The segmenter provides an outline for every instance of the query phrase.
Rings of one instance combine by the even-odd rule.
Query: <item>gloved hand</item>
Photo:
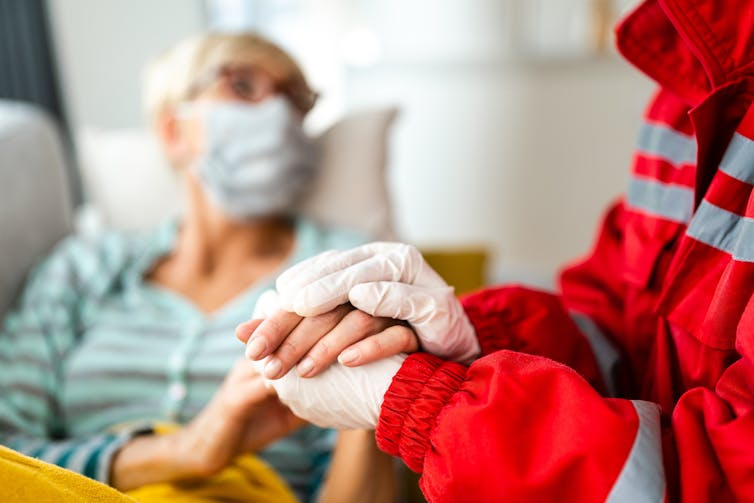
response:
[[[281,308],[305,316],[313,316],[327,312],[339,305],[350,301],[353,306],[374,316],[404,320],[410,323],[417,335],[423,350],[445,359],[469,363],[479,356],[480,349],[474,330],[452,288],[428,265],[415,247],[399,243],[375,242],[345,251],[329,251],[297,264],[278,277],[277,284]]]
[[[345,367],[337,361],[316,377],[303,378],[293,369],[279,379],[266,381],[276,392],[281,402],[288,406],[295,415],[318,426],[340,429],[376,429],[384,396],[394,376],[400,368],[407,355],[401,354],[357,367]]]
[[[338,362],[331,365],[323,372],[315,377],[303,378],[293,369],[279,379],[265,379],[267,386],[274,388],[279,398],[297,416],[319,426],[340,429],[374,429],[377,424],[384,395],[406,357],[404,353],[358,367],[346,367]],[[256,305],[253,317],[257,319],[267,318],[279,309],[279,300],[275,291],[268,291],[261,296]],[[261,374],[268,358],[253,362],[256,370]]]

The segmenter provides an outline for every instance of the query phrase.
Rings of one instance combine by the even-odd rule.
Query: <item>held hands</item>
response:
[[[246,356],[254,361],[272,355],[263,371],[267,378],[279,378],[300,361],[297,370],[300,376],[309,377],[316,375],[337,359],[346,366],[356,366],[403,352],[411,352],[421,349],[446,359],[469,363],[479,355],[480,349],[474,330],[454,292],[426,262],[416,248],[405,244],[377,242],[344,251],[329,251],[300,263],[283,273],[277,280],[278,297],[273,307],[269,305],[270,296],[258,302],[259,312],[252,320],[237,327],[236,334],[240,340],[247,343]],[[396,320],[404,320],[411,328],[397,324]]]
[[[295,366],[298,376],[312,377],[322,372],[338,359],[341,364],[351,367],[361,365],[401,353],[412,352],[418,350],[418,343],[413,331],[404,322],[390,318],[374,317],[347,304],[341,305],[330,311],[316,316],[306,317],[280,309],[279,297],[275,291],[271,290],[264,293],[257,302],[252,320],[237,326],[236,335],[242,342],[247,343],[246,358],[263,362],[256,367],[267,379],[279,379]]]
[[[399,243],[376,242],[345,251],[330,251],[302,262],[283,273],[276,282],[282,309],[304,316],[320,315],[348,302],[358,309],[374,316],[405,320],[415,331],[422,349],[445,359],[469,363],[479,355],[480,349],[474,330],[453,290],[427,263],[415,247]]]
[[[276,292],[268,291],[260,297],[255,310],[253,324],[258,325],[257,332],[263,329],[262,318],[274,328],[295,326],[288,338],[294,342],[283,342],[275,356],[262,357],[253,363],[259,371],[268,374],[267,382],[275,391],[280,399],[297,415],[319,426],[341,429],[375,429],[378,420],[383,398],[393,378],[406,358],[405,354],[379,356],[379,360],[363,364],[367,360],[374,360],[373,355],[387,350],[399,352],[373,342],[380,334],[386,339],[403,340],[410,346],[417,347],[411,329],[393,320],[374,318],[349,306],[340,306],[326,315],[306,318],[278,309],[279,299]],[[302,353],[305,343],[314,342],[314,348],[309,353],[315,356],[329,354],[328,358],[334,361],[337,353],[330,350],[330,343],[363,339],[353,347],[362,346],[365,354],[355,368],[348,368],[338,361],[323,370],[317,367],[318,376],[309,378],[302,377],[299,364],[298,371],[288,371],[296,360],[292,355]],[[248,334],[239,328],[239,339],[248,340]],[[282,361],[286,361],[286,370],[279,370]],[[278,362],[270,371],[271,362]]]
[[[480,351],[474,330],[454,292],[424,260],[414,247],[396,243],[374,243],[343,252],[328,252],[298,264],[281,275],[277,283],[278,294],[273,291],[266,292],[258,302],[253,319],[237,327],[236,336],[247,345],[246,356],[253,360],[283,401],[298,415],[318,425],[339,428],[375,428],[383,397],[408,352],[421,348],[442,357],[466,363],[476,358]],[[297,364],[296,372],[288,372]]]

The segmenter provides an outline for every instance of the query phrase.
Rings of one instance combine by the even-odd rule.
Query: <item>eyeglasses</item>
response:
[[[233,99],[255,103],[262,101],[278,92],[276,83],[271,75],[258,67],[252,66],[234,66],[226,65],[214,69],[201,76],[190,88],[189,94],[192,98],[215,84],[219,85],[222,93]]]
[[[316,93],[307,92],[305,97],[300,91],[289,88],[282,83],[278,83],[270,73],[259,67],[250,65],[225,65],[208,72],[194,83],[189,90],[189,95],[192,99],[211,86],[216,84],[220,86],[220,91],[229,98],[252,103],[258,103],[274,95],[281,93],[286,94],[296,106],[307,110],[312,107],[317,97]]]

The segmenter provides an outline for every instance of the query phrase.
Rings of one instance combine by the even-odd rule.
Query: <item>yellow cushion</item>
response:
[[[135,502],[132,498],[119,492],[112,488],[84,476],[45,462],[25,456],[0,445],[0,501],[14,502],[57,503],[90,501],[119,503],[124,502]]]
[[[436,270],[448,284],[454,287],[458,295],[479,289],[486,284],[486,265],[488,253],[484,248],[470,247],[471,248],[425,249],[420,250],[430,266]]]
[[[126,493],[138,501],[145,503],[171,502],[182,503],[238,502],[273,503],[296,503],[295,497],[273,470],[256,457],[247,454],[236,459],[233,464],[214,476],[206,479],[168,483],[149,484]]]
[[[220,501],[226,502],[297,503],[291,491],[273,470],[253,455],[244,455],[236,458],[233,463],[217,474],[208,478],[175,482],[149,484],[128,492],[130,496],[143,503],[175,502],[180,503],[210,503]],[[180,428],[179,424],[158,422],[152,425],[153,433],[160,435],[168,434]]]
[[[253,455],[240,456],[232,464],[213,477],[188,481],[150,484],[124,494],[108,486],[82,475],[24,455],[0,445],[0,501],[16,502],[59,503],[90,501],[109,503],[137,502],[150,503],[166,502],[187,503],[233,502],[280,503],[297,503],[293,494],[273,470]]]

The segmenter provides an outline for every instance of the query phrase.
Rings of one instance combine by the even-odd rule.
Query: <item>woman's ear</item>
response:
[[[161,146],[169,162],[177,169],[181,169],[193,158],[195,149],[192,144],[193,135],[190,134],[184,120],[179,118],[174,110],[170,108],[164,108],[156,114],[154,122],[154,131]]]

